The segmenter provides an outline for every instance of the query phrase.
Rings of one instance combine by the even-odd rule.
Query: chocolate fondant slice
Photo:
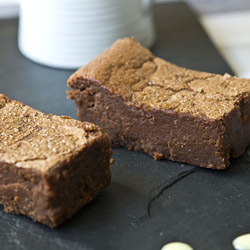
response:
[[[230,156],[237,157],[243,153],[250,141],[250,80],[237,78],[227,74],[223,75],[213,74],[191,70],[180,67],[154,56],[150,51],[143,47],[133,39],[125,38],[117,42],[88,64],[77,71],[69,78],[68,85],[72,90],[68,92],[69,97],[75,100],[79,119],[94,122],[99,125],[110,134],[114,146],[121,146],[132,150],[143,151],[151,155],[156,159],[168,159],[214,169],[224,169],[230,164],[229,160]]]
[[[28,216],[34,220],[48,225],[54,227],[73,216],[82,206],[89,202],[104,188],[110,183],[110,176],[109,161],[111,153],[111,143],[108,135],[101,130],[98,126],[87,122],[83,123],[65,116],[60,116],[46,115],[19,102],[9,100],[5,95],[0,95],[0,203],[4,205],[5,211],[18,214],[23,214]]]

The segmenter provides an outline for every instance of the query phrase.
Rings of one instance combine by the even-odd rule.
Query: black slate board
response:
[[[33,222],[25,217],[5,213],[1,206],[0,213],[0,235],[1,249],[32,249],[36,250],[79,249],[101,249],[105,250],[128,249],[141,249],[145,250],[158,249],[167,242],[174,241],[183,241],[188,243],[196,250],[228,250],[233,249],[231,243],[234,237],[250,231],[250,202],[249,198],[250,190],[250,149],[241,158],[233,161],[232,165],[224,172],[204,169],[184,164],[180,164],[169,161],[155,161],[145,154],[141,153],[130,152],[124,149],[114,149],[114,155],[115,163],[111,165],[112,173],[112,184],[104,191],[90,204],[85,207],[73,218],[55,230]],[[66,99],[66,79],[73,72],[49,68],[36,64],[23,57],[19,52],[16,45],[17,35],[17,20],[0,20],[0,91],[13,99],[18,100],[47,113],[70,115],[76,118],[74,102]],[[194,69],[218,73],[232,72],[213,46],[199,24],[195,15],[185,3],[158,4],[154,8],[157,36],[157,41],[153,49],[155,54],[179,65]]]

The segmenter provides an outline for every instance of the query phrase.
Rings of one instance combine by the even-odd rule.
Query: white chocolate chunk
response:
[[[189,245],[185,243],[181,242],[173,242],[169,243],[165,245],[160,249],[162,250],[193,250],[193,248]]]
[[[236,250],[250,250],[250,233],[248,234],[246,234],[239,236],[233,240],[233,245]]]

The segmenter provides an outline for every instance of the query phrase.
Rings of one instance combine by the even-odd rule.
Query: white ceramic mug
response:
[[[18,41],[18,45],[21,52],[27,57],[34,61],[48,66],[72,69],[78,68],[86,64],[105,49],[111,45],[116,39],[120,38],[133,36],[146,47],[150,47],[153,43],[155,38],[151,9],[151,0],[35,0],[21,0]]]

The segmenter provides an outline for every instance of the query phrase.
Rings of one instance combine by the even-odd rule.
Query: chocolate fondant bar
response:
[[[143,151],[151,155],[156,159],[170,159],[174,161],[183,162],[208,168],[223,169],[230,164],[229,160],[230,156],[237,157],[243,153],[250,141],[250,80],[237,78],[227,74],[223,75],[213,74],[186,69],[178,66],[156,57],[148,50],[144,48],[133,39],[126,38],[117,41],[114,45],[105,51],[87,65],[75,72],[68,80],[68,85],[72,90],[68,93],[69,97],[75,100],[79,119],[97,123],[110,134],[114,146],[121,146],[132,150]]]
[[[0,95],[0,203],[4,205],[5,211],[17,214],[23,214],[28,216],[34,220],[48,225],[54,227],[73,216],[82,206],[94,199],[97,194],[110,183],[109,161],[111,153],[111,143],[108,135],[101,130],[98,126],[87,122],[83,123],[65,116],[60,116],[46,115],[19,102],[9,100],[5,95]]]

